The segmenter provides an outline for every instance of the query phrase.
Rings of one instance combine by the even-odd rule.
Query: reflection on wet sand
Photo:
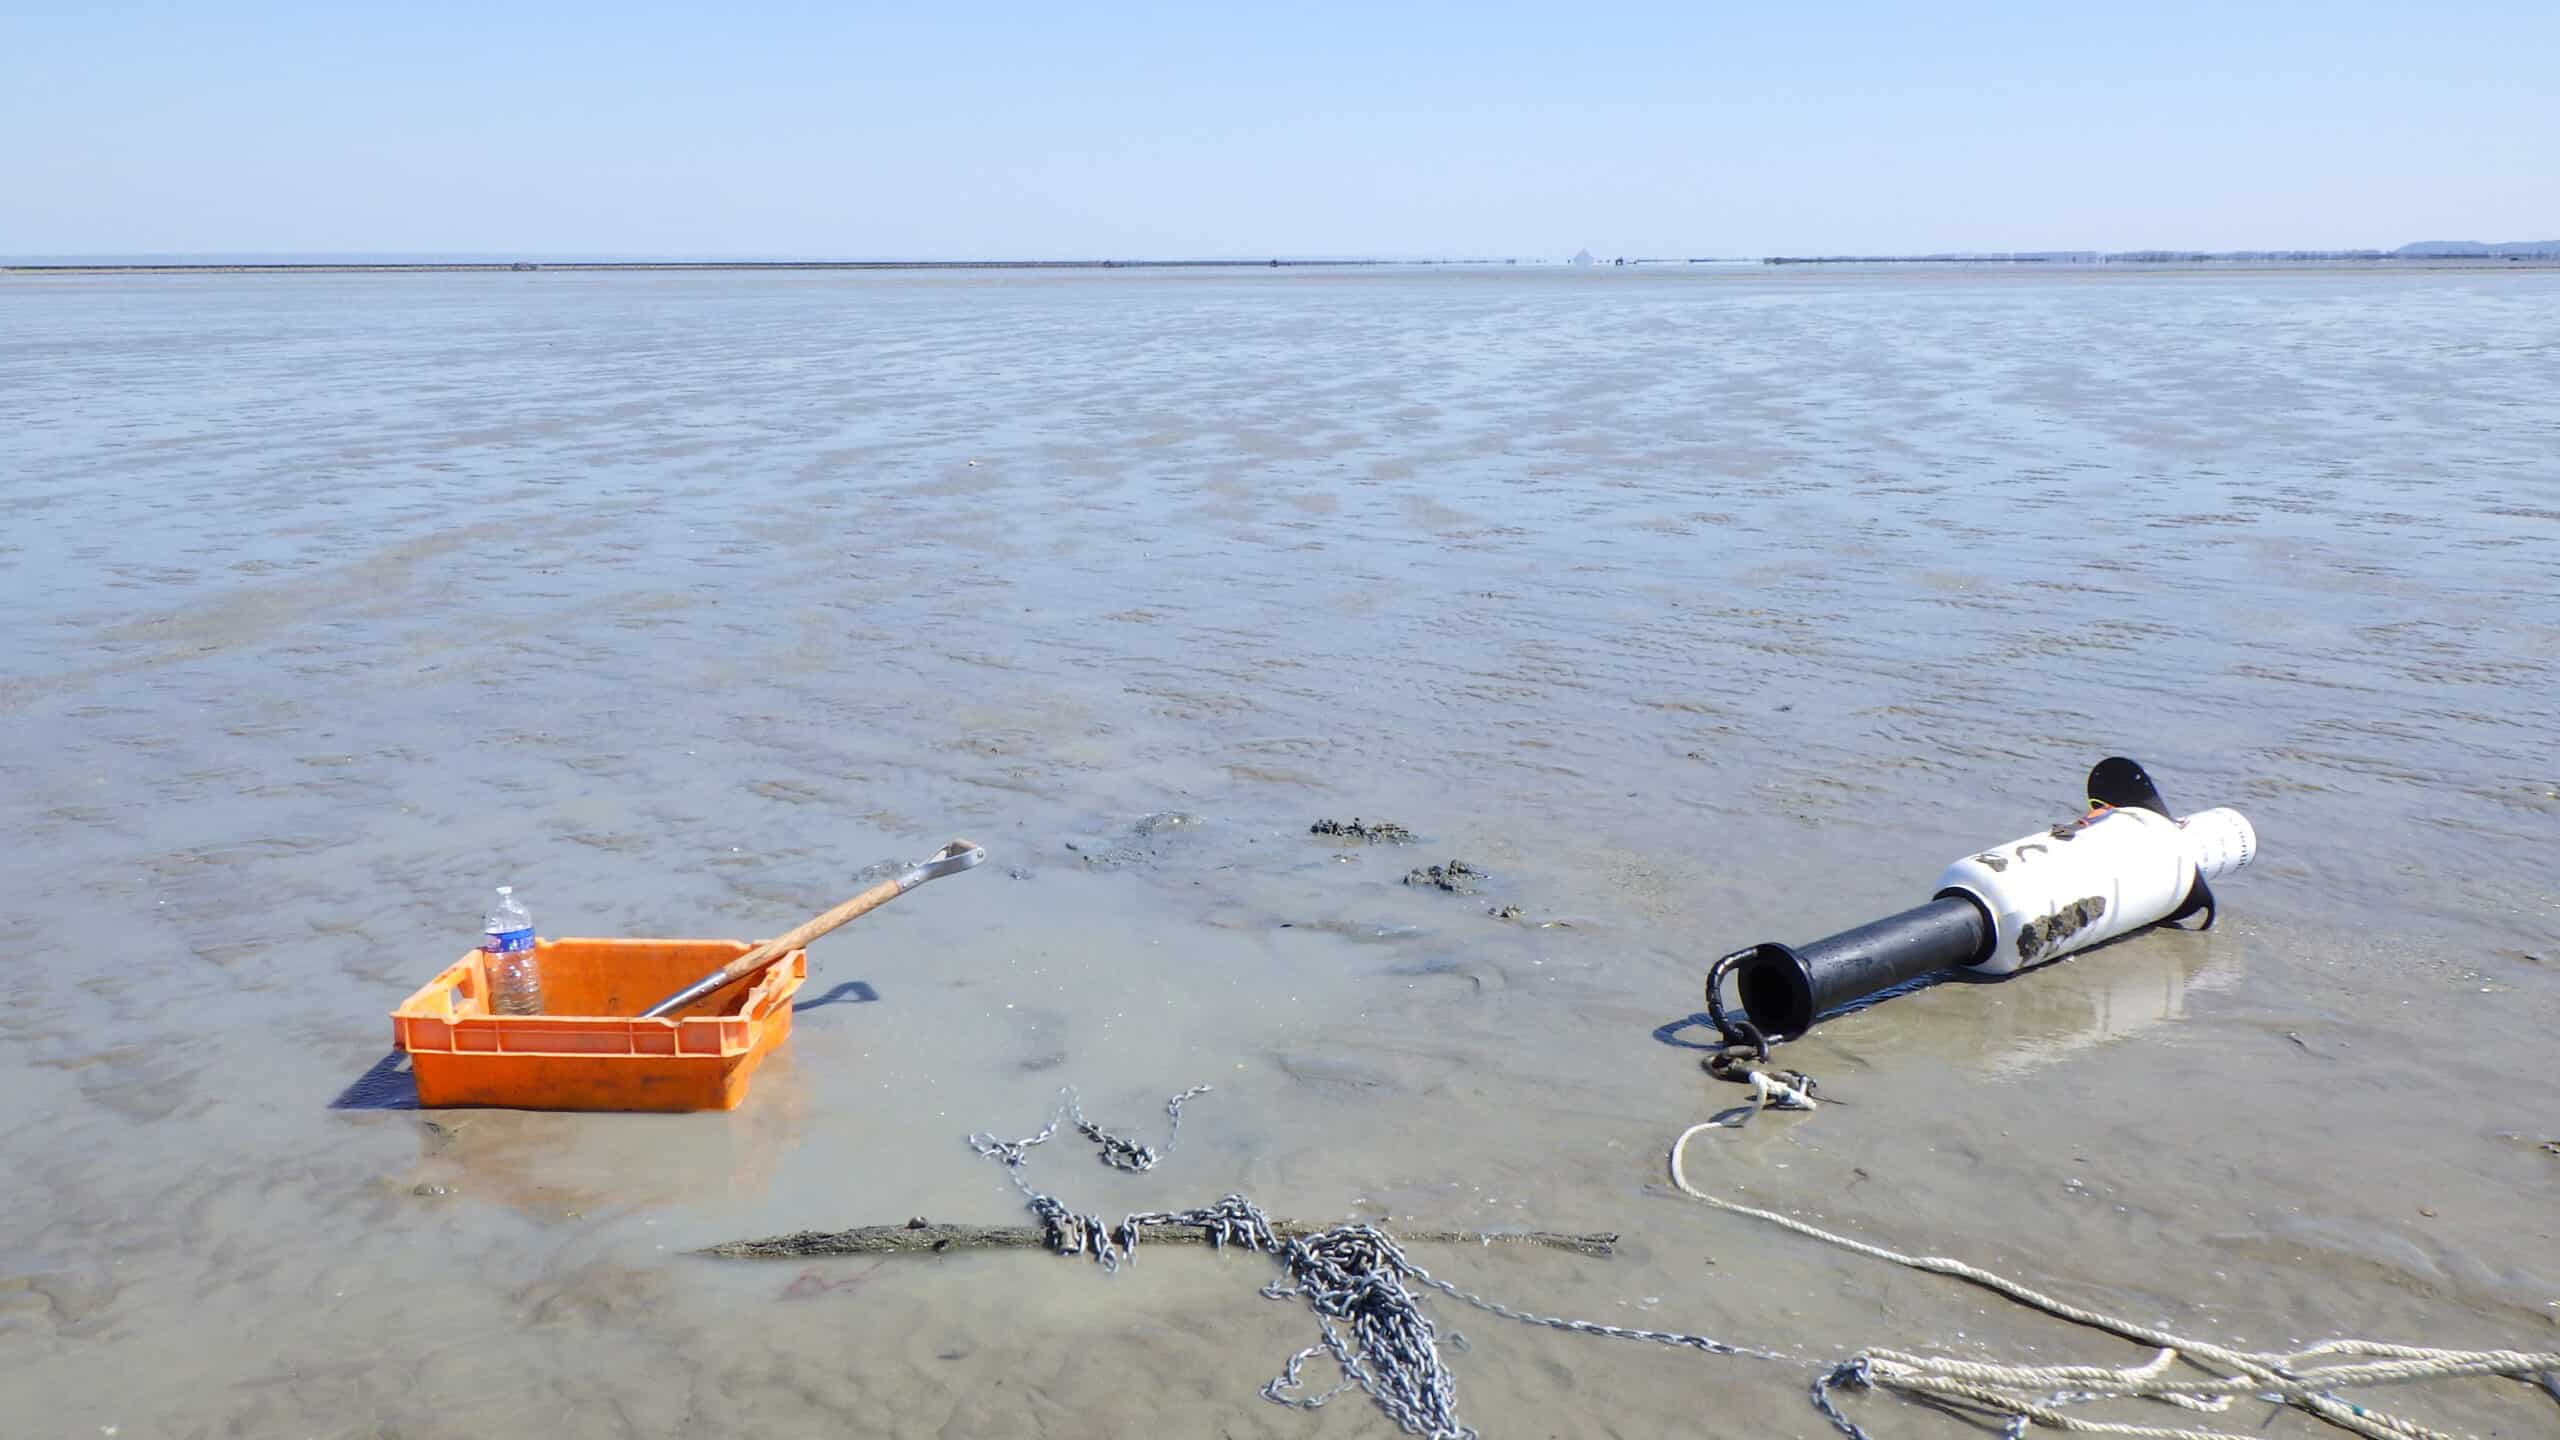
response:
[[[2010,984],[1976,987],[1993,1006],[1981,1021],[1980,1066],[1994,1076],[2014,1076],[2064,1060],[2085,1049],[2132,1037],[2165,1022],[2183,1019],[2192,994],[2229,989],[2238,983],[2246,944],[2204,944],[2184,937],[2135,936],[2018,974]]]
[[[667,1125],[621,1116],[599,1121],[569,1112],[450,1110],[414,1113],[419,1147],[415,1163],[388,1182],[431,1198],[465,1197],[541,1220],[569,1220],[641,1213],[675,1203],[753,1202],[771,1185],[783,1159],[805,1132],[811,1096],[789,1067],[787,1054],[774,1057],[760,1073],[753,1101],[734,1112],[698,1112]]]

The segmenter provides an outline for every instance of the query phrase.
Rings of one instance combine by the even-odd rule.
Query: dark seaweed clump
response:
[[[1311,825],[1309,833],[1317,836],[1375,844],[1410,844],[1416,839],[1412,831],[1401,825],[1391,821],[1365,823],[1357,816],[1347,823],[1324,818]]]
[[[1462,860],[1452,859],[1445,864],[1413,869],[1405,876],[1403,883],[1409,886],[1427,886],[1454,894],[1471,895],[1477,892],[1477,882],[1484,878],[1486,873]]]

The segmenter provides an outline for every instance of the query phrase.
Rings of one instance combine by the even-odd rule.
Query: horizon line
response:
[[[1572,269],[1660,268],[1665,266],[1948,265],[2158,266],[2201,263],[2350,264],[2473,262],[2560,262],[2560,242],[2469,248],[2470,242],[2422,242],[2393,251],[2370,249],[2265,249],[2214,251],[2162,249],[1941,252],[1922,254],[1817,254],[1746,256],[1622,256],[1602,259],[1583,251],[1568,259],[1548,256],[1405,257],[1305,256],[1154,258],[862,259],[503,257],[471,252],[436,258],[389,252],[378,256],[344,253],[297,257],[289,253],[224,255],[0,256],[0,275],[431,273],[906,271],[1035,270],[1542,267]]]
[[[832,255],[803,252],[730,253],[579,250],[283,250],[55,251],[0,254],[0,270],[419,268],[507,268],[520,265],[599,269],[608,267],[925,269],[1222,266],[1471,265],[1586,263],[1600,266],[1798,261],[1901,263],[1932,261],[2070,261],[2285,258],[2314,259],[2560,257],[2560,240],[2523,241],[2419,240],[2392,247],[2303,245],[2209,249],[2159,245],[2108,249],[2085,246],[1910,251],[1844,250],[1715,255],[1635,254],[1597,255],[1586,245],[1569,256],[1518,252],[1398,253],[1260,251],[1199,254],[1057,255]]]

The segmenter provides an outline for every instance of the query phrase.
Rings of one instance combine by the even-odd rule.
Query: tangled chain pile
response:
[[[1214,1247],[1234,1246],[1275,1257],[1284,1275],[1261,1289],[1267,1299],[1303,1299],[1317,1314],[1322,1343],[1298,1351],[1261,1393],[1273,1402],[1311,1410],[1356,1387],[1407,1433],[1439,1440],[1475,1440],[1476,1433],[1457,1418],[1455,1382],[1440,1353],[1437,1333],[1410,1286],[1425,1287],[1505,1319],[1578,1333],[1639,1340],[1716,1354],[1784,1358],[1698,1335],[1630,1328],[1524,1312],[1461,1289],[1415,1264],[1391,1235],[1365,1222],[1348,1222],[1300,1239],[1280,1236],[1259,1206],[1237,1193],[1192,1210],[1135,1212],[1116,1224],[1081,1214],[1031,1185],[1023,1173],[1029,1152],[1069,1124],[1100,1146],[1103,1163],[1128,1171],[1150,1170],[1173,1146],[1184,1102],[1210,1089],[1200,1085],[1167,1101],[1172,1128],[1162,1153],[1106,1133],[1086,1119],[1072,1089],[1064,1092],[1047,1126],[1018,1142],[974,1134],[969,1141],[978,1154],[1000,1161],[1042,1225],[1049,1249],[1064,1256],[1089,1255],[1109,1271],[1131,1259],[1142,1231],[1160,1227],[1199,1227]],[[1341,1371],[1341,1382],[1321,1393],[1307,1394],[1302,1367],[1319,1353],[1329,1354]]]

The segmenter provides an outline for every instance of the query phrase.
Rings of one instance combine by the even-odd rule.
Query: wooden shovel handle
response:
[[[904,893],[898,876],[885,880],[778,937],[762,942],[722,967],[722,976],[729,981],[751,974]]]
[[[783,957],[924,882],[973,867],[985,860],[985,849],[965,840],[956,840],[931,856],[782,935],[754,946],[713,972],[640,1013],[645,1018],[665,1018],[682,1012],[708,996],[758,972]]]
[[[722,967],[723,985],[758,971],[926,881],[973,867],[984,859],[984,849],[967,839],[954,840],[928,858],[781,935],[757,945]]]

